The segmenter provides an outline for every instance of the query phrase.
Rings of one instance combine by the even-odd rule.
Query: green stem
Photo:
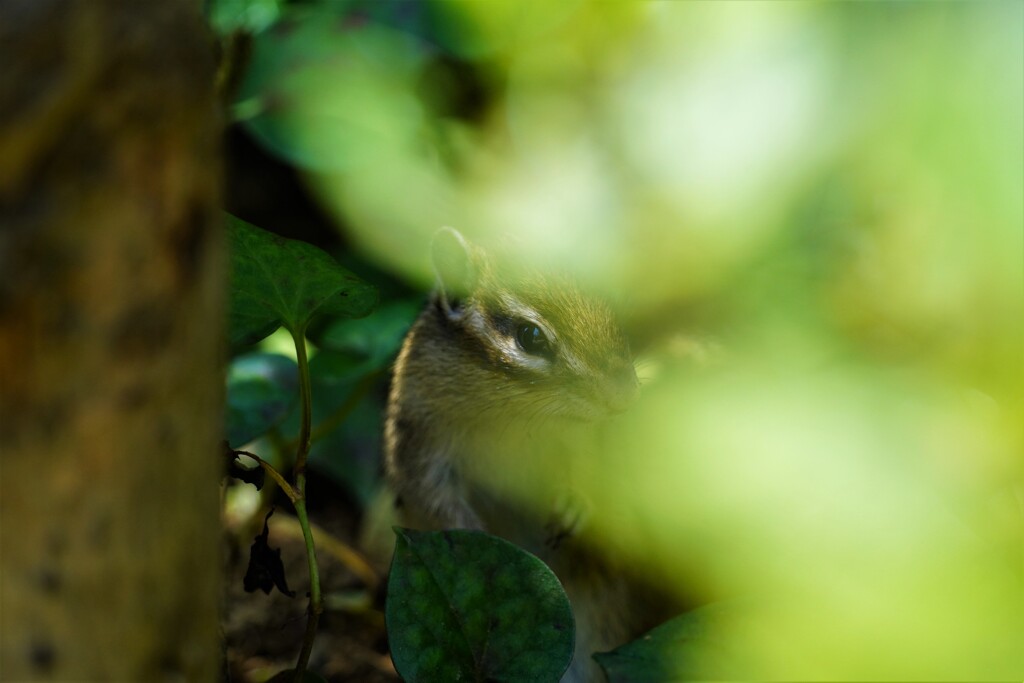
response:
[[[300,398],[301,406],[301,425],[296,450],[294,473],[298,482],[300,476],[305,475],[306,461],[310,446],[312,411],[311,386],[308,361],[303,328],[292,333],[295,344],[299,377]]]
[[[342,404],[335,411],[312,428],[310,435],[310,443],[315,443],[331,433],[346,421],[352,411],[359,403],[382,374],[381,370],[376,370],[368,373],[361,378]],[[291,448],[297,447],[298,438],[288,441],[286,447]]]
[[[306,510],[305,492],[306,476],[306,461],[310,446],[312,404],[309,368],[305,345],[304,328],[292,331],[296,350],[300,389],[301,415],[300,433],[297,444],[294,470],[296,498],[293,502],[303,534],[309,568],[310,584],[310,601],[308,610],[307,625],[300,654],[295,669],[294,683],[301,683],[307,666],[315,637],[320,614],[323,610],[318,568],[312,532]]]
[[[293,503],[293,504],[298,500],[299,494],[271,464],[251,452],[237,450],[233,453],[244,455],[255,460],[278,484]]]
[[[316,634],[319,617],[323,609],[318,568],[312,533],[308,518],[304,499],[300,499],[295,505],[297,516],[303,532],[309,566],[310,582],[310,602],[308,610],[307,623],[302,648],[296,665],[294,683],[301,683],[305,671],[307,666]],[[305,475],[298,475],[297,484],[300,489],[304,489],[305,483]]]

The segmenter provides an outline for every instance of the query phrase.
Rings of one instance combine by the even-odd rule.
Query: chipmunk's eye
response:
[[[518,344],[522,350],[528,354],[537,356],[550,357],[552,351],[550,343],[543,331],[537,325],[530,323],[522,323],[517,326],[515,336]]]

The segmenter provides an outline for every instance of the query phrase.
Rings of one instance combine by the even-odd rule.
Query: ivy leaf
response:
[[[231,361],[227,376],[226,427],[227,440],[232,446],[240,447],[264,434],[287,417],[298,401],[298,370],[295,361],[283,355],[264,353],[253,353],[240,356]]]
[[[304,242],[282,238],[229,215],[227,219],[231,252],[231,295],[229,325],[229,338],[233,348],[253,344],[283,325],[294,335],[303,333],[311,320],[320,315],[348,318],[357,318],[370,314],[377,302],[377,290],[340,266],[328,253]]]
[[[348,492],[365,508],[372,504],[379,486],[381,473],[380,461],[381,437],[383,430],[382,410],[372,394],[364,397],[353,409],[343,424],[313,444],[307,461],[318,473],[328,478]],[[354,383],[350,383],[347,393],[351,393]],[[314,383],[314,398],[318,388]]]
[[[653,629],[643,636],[610,652],[594,654],[594,658],[604,670],[610,683],[660,683],[713,680],[740,680],[750,678],[751,670],[743,665],[741,655],[730,651],[726,643],[715,636],[723,625],[738,618],[741,613],[739,601],[726,601],[706,605],[676,617]]]
[[[348,384],[362,376],[372,369],[366,360],[347,353],[342,353],[321,348],[310,362],[310,374],[316,384],[326,388],[332,388]]]
[[[323,329],[308,335],[321,349],[340,353],[363,362],[366,369],[378,369],[387,365],[397,353],[409,329],[423,309],[423,302],[418,298],[414,300],[401,300],[383,304],[368,317],[358,320],[333,320]]]
[[[502,681],[508,683],[547,682],[559,680],[572,659],[575,628],[569,602],[557,578],[542,561],[513,544],[483,532],[463,530],[424,532],[396,528],[397,542],[389,579],[385,614],[392,658],[398,673],[409,683],[441,681]]]

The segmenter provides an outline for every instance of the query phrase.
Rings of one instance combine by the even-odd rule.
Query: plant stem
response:
[[[310,602],[308,610],[307,624],[302,647],[295,669],[295,683],[301,683],[309,659],[316,634],[319,617],[323,609],[317,561],[312,533],[306,510],[305,500],[301,499],[295,503],[296,513],[303,532],[309,566],[310,582]],[[297,478],[297,484],[300,489],[304,489],[305,483],[305,474],[300,474]]]
[[[306,669],[316,634],[319,617],[323,610],[318,568],[313,537],[306,510],[305,491],[306,478],[305,471],[310,442],[312,405],[311,406],[311,389],[308,360],[305,345],[304,328],[291,331],[295,343],[299,376],[301,411],[301,424],[296,453],[294,471],[297,497],[293,502],[303,534],[309,568],[310,588],[310,601],[308,609],[307,624],[302,647],[295,669],[294,683],[301,683]]]
[[[365,374],[356,384],[341,406],[311,429],[310,438],[310,443],[315,443],[332,432],[344,422],[370,389],[383,373],[380,369]],[[289,448],[296,447],[298,442],[297,438],[286,442]]]
[[[296,454],[294,472],[297,484],[301,480],[303,485],[307,458],[310,446],[311,424],[312,416],[310,375],[303,328],[292,333],[295,344],[299,377],[300,398],[301,406],[301,420],[299,436],[296,446]],[[300,491],[304,492],[304,486],[300,486]]]
[[[294,504],[300,498],[298,493],[271,464],[251,452],[238,450],[233,453],[244,455],[256,461],[276,482]]]
[[[309,525],[313,535],[313,539],[319,554],[326,554],[345,567],[362,582],[372,594],[380,584],[380,576],[370,563],[359,551],[311,521]],[[282,516],[277,519],[272,531],[280,538],[284,536],[294,539],[304,539],[302,529],[297,517]],[[329,597],[325,592],[323,596],[325,612],[328,608],[327,602]]]

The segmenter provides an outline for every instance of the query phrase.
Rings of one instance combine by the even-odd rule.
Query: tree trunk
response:
[[[214,95],[212,50],[195,0],[0,0],[0,323],[0,680],[212,681],[219,675],[218,601],[220,573],[218,499],[222,397],[223,244],[220,213],[219,119]]]

